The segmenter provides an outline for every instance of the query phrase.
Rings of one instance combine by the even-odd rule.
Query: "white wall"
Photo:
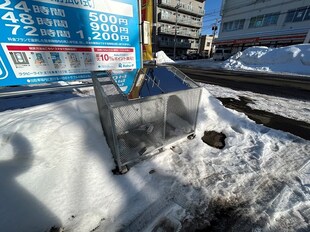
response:
[[[301,22],[287,23],[285,21],[287,15],[287,11],[301,7],[310,6],[310,0],[241,0],[227,0],[223,5],[222,12],[222,16],[221,29],[219,35],[219,40],[224,40],[256,37],[259,36],[293,34],[302,33],[306,33],[310,28],[310,20],[305,21]],[[249,28],[250,20],[252,17],[276,12],[280,13],[277,24],[261,27],[253,28]],[[223,23],[240,19],[245,19],[244,26],[242,30],[227,31],[223,31]]]

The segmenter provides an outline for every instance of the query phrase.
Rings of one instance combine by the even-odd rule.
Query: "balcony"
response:
[[[174,35],[175,34],[175,30],[171,28],[159,27],[158,30],[158,34],[163,34]]]
[[[199,37],[200,32],[198,31],[191,31],[191,29],[183,28],[181,27],[177,29],[177,36],[182,37],[188,37],[198,39]],[[175,35],[175,30],[174,28],[160,27],[158,29],[158,34],[164,34],[171,35]]]
[[[180,24],[193,27],[201,28],[202,26],[202,22],[200,21],[189,19],[184,19],[181,17],[179,17],[178,20],[178,24]]]
[[[162,21],[166,22],[175,23],[176,19],[176,16],[174,15],[169,15],[161,13],[159,13],[158,16],[158,21]]]
[[[165,0],[158,0],[158,6],[163,7],[167,7],[171,9],[175,9],[176,3],[177,2],[173,2]]]
[[[191,5],[183,3],[180,3],[180,5],[178,9],[179,12],[182,12],[188,14],[197,16],[201,16],[202,17],[205,13],[204,9],[201,9],[197,7],[192,7]],[[174,11],[176,10],[176,7],[178,3],[177,1],[176,1],[158,0],[158,6],[163,8],[170,9]]]
[[[199,14],[197,15],[201,16],[204,16],[205,14],[205,10],[204,9],[200,9],[198,10]]]
[[[197,43],[191,43],[190,48],[193,49],[198,49],[199,48],[199,44]]]
[[[205,13],[205,11],[204,10],[199,8],[195,8],[190,5],[186,4],[182,4],[181,2],[181,5],[179,9],[179,12],[183,12],[189,14],[197,16],[201,16],[202,17]]]
[[[173,48],[174,46],[174,42],[172,41],[158,41],[159,48],[160,47],[168,47]],[[191,48],[191,44],[188,42],[177,42],[176,44],[176,48],[182,48],[187,49]]]
[[[201,28],[202,26],[202,22],[193,20],[178,18],[177,23],[179,24],[177,25],[182,25],[192,27]],[[159,21],[171,23],[174,25],[176,21],[176,20],[175,16],[166,16],[160,15],[158,19],[159,19]]]
[[[178,24],[192,27],[201,28],[202,26],[202,21],[195,19],[190,18],[186,15],[180,14],[177,20],[177,22]],[[176,20],[176,16],[171,14],[163,14],[162,12],[158,14],[158,21],[171,23],[174,24],[175,24]]]

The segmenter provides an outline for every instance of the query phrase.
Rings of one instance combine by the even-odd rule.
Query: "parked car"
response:
[[[187,55],[183,55],[185,54],[181,55],[181,59],[183,60],[187,60],[188,59]]]
[[[181,58],[181,56],[175,56],[175,59],[173,60],[180,60]]]
[[[232,54],[230,49],[227,49],[220,48],[216,49],[216,50],[213,56],[214,61],[215,60],[223,60],[221,61],[228,59]]]
[[[196,53],[191,53],[193,54],[188,54],[187,57],[187,59],[192,60],[197,59],[201,59],[202,57],[200,54]]]

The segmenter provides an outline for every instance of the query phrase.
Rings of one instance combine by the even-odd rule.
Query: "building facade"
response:
[[[205,58],[213,57],[211,53],[213,53],[215,49],[214,50],[213,39],[214,41],[217,37],[218,36],[208,35],[203,35],[200,37],[199,50],[199,54],[200,54]]]
[[[202,18],[204,14],[204,0],[155,0],[155,5],[154,13],[156,20],[156,27],[155,40],[153,46],[155,51],[163,50],[166,54],[172,58],[180,57],[183,55],[194,53],[198,53],[199,45],[199,37],[201,32],[202,22]]]
[[[303,43],[310,29],[310,0],[227,0],[223,0],[221,9],[222,21],[218,39],[214,41],[217,47],[227,47],[231,48],[233,53],[245,49],[250,46],[261,46],[278,47],[291,45],[301,43]]]

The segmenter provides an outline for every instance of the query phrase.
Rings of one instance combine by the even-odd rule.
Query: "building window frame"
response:
[[[305,14],[304,21],[309,20],[310,20],[310,6],[309,6],[306,13]]]
[[[305,6],[307,7],[303,7],[289,10],[286,15],[285,22],[286,23],[291,23],[300,22],[308,20],[310,20],[310,6]]]
[[[244,28],[245,20],[246,19],[239,19],[237,20],[226,22],[223,23],[223,27],[222,31],[225,32],[231,31],[242,30]]]
[[[255,28],[264,27],[268,26],[277,25],[280,14],[280,12],[276,12],[274,13],[267,14],[263,15],[260,15],[253,17],[250,19],[249,28]]]

